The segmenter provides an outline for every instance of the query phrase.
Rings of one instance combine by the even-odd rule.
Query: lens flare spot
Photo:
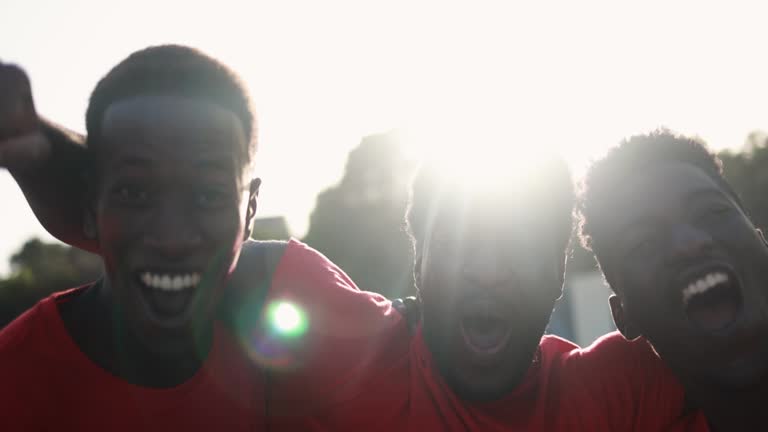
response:
[[[276,308],[274,317],[275,321],[274,323],[277,329],[283,331],[292,331],[299,325],[300,319],[298,310],[292,305],[286,303],[282,303]]]
[[[302,335],[306,329],[307,324],[305,315],[301,309],[291,303],[285,302],[277,302],[270,305],[269,315],[269,319],[272,329],[281,335],[289,337],[296,337]]]

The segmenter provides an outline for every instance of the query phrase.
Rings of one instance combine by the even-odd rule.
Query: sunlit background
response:
[[[401,130],[410,155],[417,156],[429,150],[428,142],[454,154],[486,148],[508,157],[545,145],[564,153],[578,174],[587,159],[626,135],[664,124],[682,132],[698,134],[716,148],[741,147],[748,132],[766,126],[768,58],[765,54],[765,5],[734,2],[621,2],[617,1],[537,2],[302,1],[227,1],[135,0],[131,2],[0,0],[0,59],[19,63],[30,74],[39,113],[82,132],[87,98],[98,79],[129,53],[149,45],[173,42],[195,46],[233,66],[249,83],[259,114],[261,147],[257,172],[263,179],[261,215],[285,215],[293,235],[304,235],[317,193],[340,178],[348,151],[365,135],[397,128]],[[0,179],[4,228],[0,241],[0,271],[7,271],[6,257],[34,234],[50,240],[35,220],[9,176],[5,172]]]

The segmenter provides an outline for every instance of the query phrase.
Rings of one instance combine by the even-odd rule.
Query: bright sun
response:
[[[403,135],[404,147],[409,156],[430,166],[438,175],[459,178],[462,183],[472,186],[491,186],[499,184],[519,184],[529,177],[530,172],[539,168],[542,161],[558,156],[563,157],[552,144],[538,142],[542,138],[533,133],[529,133],[523,128],[513,131],[503,127],[495,127],[486,123],[469,124],[465,122],[459,127],[439,128],[409,128]]]

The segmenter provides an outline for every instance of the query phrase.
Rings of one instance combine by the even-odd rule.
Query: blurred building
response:
[[[258,240],[288,240],[291,235],[284,217],[265,217],[254,219],[252,238]]]
[[[563,298],[557,304],[548,328],[548,332],[568,339],[583,347],[589,345],[598,337],[615,330],[609,307],[608,300],[610,290],[605,283],[602,275],[598,270],[587,272],[581,272],[567,277]]]

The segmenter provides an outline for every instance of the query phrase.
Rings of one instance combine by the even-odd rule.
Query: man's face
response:
[[[768,250],[761,236],[744,213],[722,187],[702,170],[690,164],[669,163],[633,176],[610,217],[601,222],[603,234],[607,240],[601,260],[609,281],[618,291],[621,304],[612,305],[624,316],[625,322],[650,340],[659,354],[672,368],[686,385],[723,386],[745,386],[763,376],[768,366],[768,319],[766,312],[768,293]]]
[[[189,342],[195,331],[210,324],[215,307],[217,289],[233,268],[238,256],[248,221],[255,209],[255,200],[243,175],[246,141],[241,124],[234,113],[207,103],[169,96],[142,96],[114,103],[105,111],[97,163],[97,182],[92,220],[106,266],[111,300],[128,328],[151,350],[167,352]]]
[[[561,292],[563,271],[563,252],[557,250],[552,228],[546,230],[532,213],[506,204],[499,205],[498,200],[478,198],[456,208],[446,205],[441,206],[424,244],[417,276],[423,311],[423,329],[425,340],[442,375],[460,397],[471,400],[486,400],[499,398],[519,384],[531,364],[557,298]]]

